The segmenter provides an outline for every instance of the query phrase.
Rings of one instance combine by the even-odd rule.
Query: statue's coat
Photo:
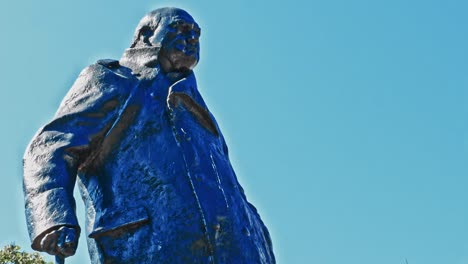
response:
[[[27,220],[33,248],[38,249],[38,244],[46,232],[62,225],[79,228],[75,214],[74,185],[76,180],[87,210],[86,231],[92,263],[275,263],[269,234],[254,207],[247,200],[231,166],[226,145],[218,126],[199,93],[193,73],[175,84],[155,69],[154,78],[142,78],[117,61],[107,60],[89,66],[82,72],[64,100],[52,121],[39,130],[28,147],[24,159],[24,184]]]

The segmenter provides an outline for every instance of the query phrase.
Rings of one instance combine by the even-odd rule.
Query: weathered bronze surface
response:
[[[37,132],[27,149],[24,158],[24,187],[27,222],[33,248],[64,258],[75,253],[80,231],[75,213],[74,187],[77,182],[86,207],[86,235],[92,263],[275,263],[270,237],[254,206],[248,202],[231,166],[226,145],[217,123],[198,91],[193,69],[199,60],[200,27],[186,11],[174,8],[161,8],[145,16],[137,27],[132,45],[125,52],[120,60],[101,60],[83,70],[61,104],[54,118]]]

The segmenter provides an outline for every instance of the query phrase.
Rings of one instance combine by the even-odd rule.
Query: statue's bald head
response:
[[[197,64],[199,60],[199,53],[200,47],[199,43],[200,29],[198,25],[190,15],[186,11],[176,8],[160,8],[149,13],[142,18],[135,32],[133,43],[123,56],[124,60],[131,61],[135,64],[144,65],[150,67],[155,67],[159,66],[164,72],[190,72]]]
[[[181,19],[194,22],[194,19],[185,11],[181,9],[172,7],[167,7],[165,8],[161,8],[154,10],[143,17],[136,28],[132,44],[130,48],[148,46],[161,46],[162,42],[168,31],[168,26],[175,21]]]

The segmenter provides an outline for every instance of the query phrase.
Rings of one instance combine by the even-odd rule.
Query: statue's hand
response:
[[[65,257],[71,256],[75,254],[78,243],[79,233],[77,229],[65,226],[59,228],[51,231],[45,235],[42,239],[40,244],[41,250],[46,252],[52,255],[57,255]]]

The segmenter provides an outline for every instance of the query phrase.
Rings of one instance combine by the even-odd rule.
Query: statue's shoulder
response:
[[[100,60],[83,69],[63,100],[61,105],[61,109],[78,108],[101,103],[113,98],[120,98],[121,100],[125,100],[139,80],[134,76],[129,68],[120,65],[117,60]]]
[[[110,59],[101,59],[85,68],[80,74],[79,78],[83,78],[83,76],[86,80],[93,81],[104,82],[135,81],[137,80],[130,69],[121,65],[118,60]]]
[[[138,80],[129,68],[120,65],[118,60],[104,59],[106,60],[100,60],[84,68],[80,73],[78,77],[72,86],[71,91],[78,93],[82,93],[86,91],[95,92],[113,92],[114,90],[118,92],[125,92],[126,87],[133,87]]]
[[[118,60],[110,59],[100,59],[95,63],[101,65],[111,70],[113,69],[117,69],[117,68],[121,67],[121,66]]]

